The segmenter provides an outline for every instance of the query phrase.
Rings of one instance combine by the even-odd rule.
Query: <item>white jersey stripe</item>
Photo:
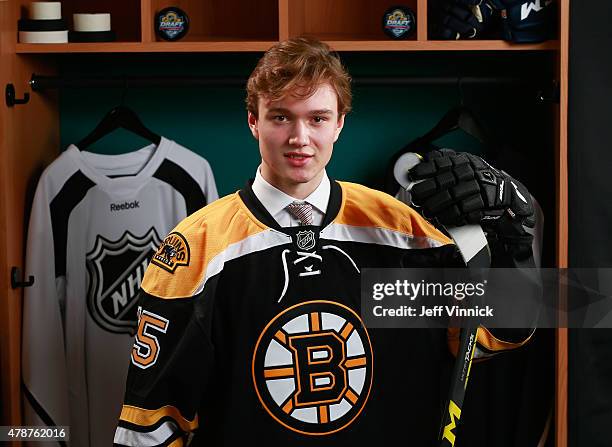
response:
[[[370,243],[389,246],[404,249],[421,249],[439,247],[445,244],[434,239],[424,236],[416,236],[393,230],[381,228],[365,227],[353,226],[344,224],[332,223],[321,231],[320,237],[323,239],[347,242],[357,242]]]
[[[214,257],[208,264],[205,277],[194,293],[194,295],[201,293],[208,279],[219,273],[223,269],[224,263],[258,251],[262,251],[267,249],[286,244],[291,242],[290,236],[274,229],[269,229],[262,232],[255,234],[235,243],[230,245],[223,251]]]
[[[401,232],[382,228],[361,227],[332,223],[323,229],[320,234],[321,238],[330,240],[371,243],[390,246],[405,249],[419,249],[440,247],[444,244],[432,238],[421,236],[416,236]],[[268,229],[230,245],[211,260],[207,267],[205,278],[195,291],[194,295],[201,293],[207,281],[221,271],[225,263],[249,254],[292,242],[290,236],[274,229]]]
[[[140,432],[121,427],[117,427],[115,432],[114,443],[122,446],[137,447],[150,447],[160,445],[169,439],[177,429],[177,425],[170,421],[166,421],[156,429],[150,432]]]

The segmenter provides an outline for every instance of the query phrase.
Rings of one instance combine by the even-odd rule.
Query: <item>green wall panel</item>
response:
[[[507,141],[525,134],[532,136],[543,111],[535,102],[535,87],[482,86],[464,85],[460,88],[455,85],[446,86],[424,85],[400,87],[355,85],[353,111],[348,117],[328,170],[332,177],[375,186],[380,182],[390,156],[413,139],[429,130],[450,107],[457,105],[462,97],[465,104],[478,113],[489,128]],[[165,136],[204,156],[212,165],[220,194],[225,195],[241,187],[248,178],[253,177],[259,158],[258,148],[247,127],[243,88],[234,87],[220,88],[196,87],[146,88],[128,85],[127,89],[93,88],[63,89],[60,96],[61,143],[63,147],[80,140],[92,130],[108,110],[122,101],[136,111],[146,125],[155,132]],[[468,53],[344,53],[341,58],[356,79],[365,76],[505,76],[513,75],[531,78],[545,75],[549,57],[542,53],[509,55]],[[168,76],[182,75],[247,77],[261,54],[236,54],[76,55],[65,56],[61,62],[61,74],[65,76],[121,76],[125,75]],[[100,153],[121,153],[137,149],[147,142],[124,131],[117,131],[92,146],[89,150]],[[479,153],[482,149],[476,141],[461,132],[455,132],[439,141],[442,145]]]

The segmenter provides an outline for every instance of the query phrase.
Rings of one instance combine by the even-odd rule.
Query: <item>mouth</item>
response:
[[[284,156],[288,165],[289,166],[296,169],[303,169],[311,165],[311,161],[310,160],[314,158],[314,155],[310,155],[305,153],[297,152],[289,152],[284,154]]]
[[[292,152],[290,152],[283,155],[287,158],[288,158],[296,160],[303,160],[314,157],[312,156],[314,155],[309,155],[304,153]]]

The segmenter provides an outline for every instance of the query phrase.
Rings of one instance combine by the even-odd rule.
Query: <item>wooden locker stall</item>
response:
[[[60,149],[59,94],[48,91],[40,93],[30,91],[28,84],[32,74],[56,76],[58,60],[76,53],[134,54],[139,53],[192,53],[202,59],[210,52],[262,52],[280,40],[299,35],[310,35],[325,41],[339,52],[433,52],[442,56],[464,52],[493,54],[500,59],[517,51],[553,56],[556,65],[551,69],[559,86],[559,101],[555,108],[556,132],[549,136],[555,147],[554,167],[556,192],[555,228],[556,248],[555,262],[557,267],[567,267],[567,90],[569,23],[569,0],[559,0],[559,39],[538,44],[519,45],[501,41],[439,41],[429,39],[427,0],[408,0],[404,2],[416,12],[417,30],[409,40],[389,40],[380,30],[380,18],[385,9],[396,4],[395,0],[236,0],[225,2],[218,0],[183,0],[176,2],[165,0],[63,0],[61,13],[71,26],[72,12],[111,11],[118,41],[106,43],[29,44],[17,43],[17,19],[27,16],[28,0],[0,0],[0,78],[3,90],[11,83],[19,100],[29,93],[28,104],[0,105],[0,247],[0,354],[1,402],[0,425],[20,425],[20,374],[21,288],[11,288],[11,269],[16,266],[23,271],[27,219],[35,182],[43,168],[58,156]],[[556,446],[567,446],[567,329],[559,329],[557,333],[557,359],[555,433]],[[189,14],[192,26],[185,39],[175,42],[164,42],[154,34],[152,17],[155,12],[171,4],[181,7]],[[367,17],[376,17],[375,23],[368,22]]]
[[[0,351],[2,407],[1,412],[3,425],[16,425],[20,423],[20,374],[21,288],[13,289],[11,285],[11,269],[17,266],[23,273],[27,216],[29,207],[27,193],[32,187],[31,182],[59,153],[59,117],[56,95],[37,96],[32,94],[27,87],[27,80],[33,71],[54,73],[54,58],[20,56],[16,54],[17,19],[20,13],[21,3],[13,1],[0,2],[0,74],[3,92],[9,83],[15,87],[17,100],[31,95],[27,106],[8,107],[3,100],[0,115],[1,128],[0,169],[1,192],[0,196],[0,233],[2,249],[0,256],[2,271],[0,278]]]

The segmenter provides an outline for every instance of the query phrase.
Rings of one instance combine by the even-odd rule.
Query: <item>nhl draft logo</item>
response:
[[[190,261],[190,249],[184,236],[177,232],[171,232],[160,245],[157,251],[153,256],[151,262],[161,268],[173,274],[179,266],[188,266]]]
[[[414,27],[414,14],[411,9],[404,7],[393,7],[386,11],[383,17],[383,30],[386,34],[395,39],[400,39],[405,38],[410,34]]]
[[[153,227],[143,237],[136,237],[127,230],[118,241],[111,241],[98,234],[94,247],[86,256],[86,264],[89,276],[88,305],[89,312],[96,323],[106,330],[115,333],[128,333],[133,334],[137,325],[136,303],[137,296],[144,273],[153,254],[160,243],[160,238]]]
[[[308,250],[312,249],[315,245],[316,241],[314,232],[310,230],[306,231],[299,231],[297,234],[297,245],[299,249],[304,250]]]
[[[187,33],[189,26],[189,20],[187,14],[177,7],[168,7],[158,12],[156,18],[156,26],[158,35],[164,39],[171,41],[180,39]]]
[[[373,379],[373,355],[369,336],[359,316],[351,309],[338,303],[322,300],[302,303],[285,310],[275,317],[262,332],[255,347],[252,365],[252,373],[256,392],[263,407],[276,421],[291,430],[307,435],[325,435],[339,431],[350,425],[359,415],[367,402]]]

